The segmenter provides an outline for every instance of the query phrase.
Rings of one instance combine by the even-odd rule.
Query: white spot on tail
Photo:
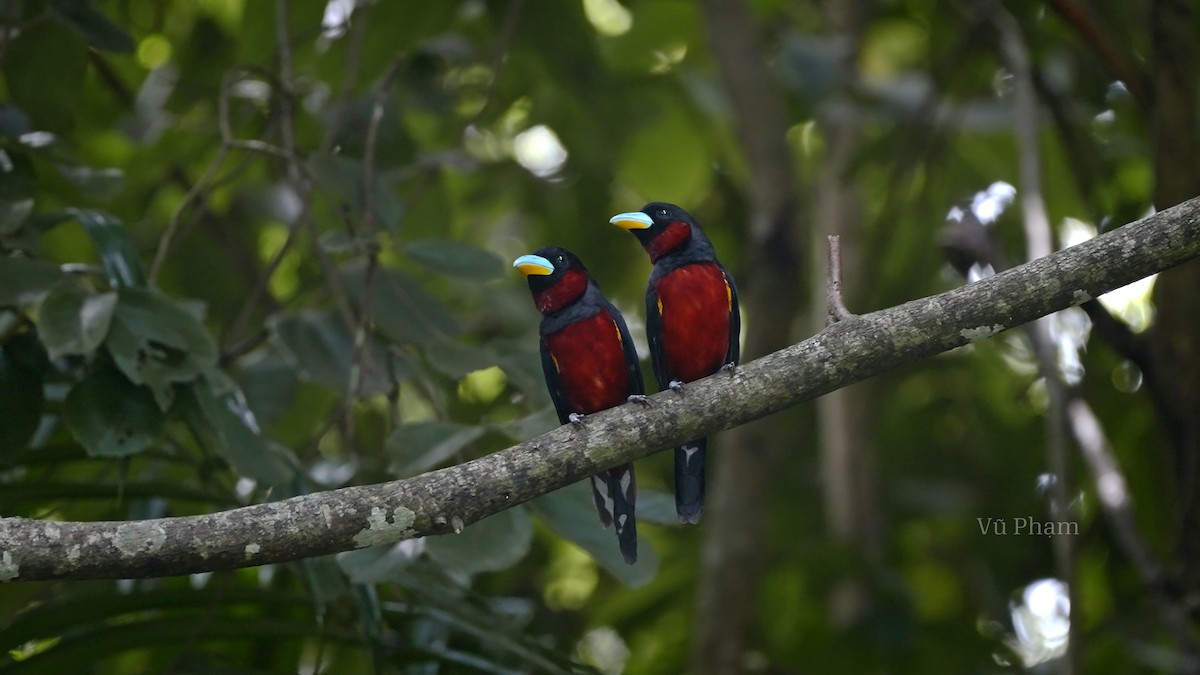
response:
[[[624,496],[628,497],[631,483],[632,481],[632,471],[626,471],[620,480],[620,485],[621,491]]]
[[[617,519],[617,525],[619,530],[623,531],[625,527],[626,522],[628,518],[627,514],[621,514]]]
[[[592,475],[592,483],[593,489],[601,498],[605,512],[609,514],[613,513],[614,509],[613,501],[609,493],[607,484],[597,475]]]
[[[682,449],[685,454],[685,463],[690,464],[692,460],[694,454],[700,450],[700,446],[683,446]]]

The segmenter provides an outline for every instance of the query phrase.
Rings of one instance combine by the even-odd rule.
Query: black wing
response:
[[[621,341],[626,365],[628,372],[630,390],[629,395],[636,394],[640,395],[645,393],[643,380],[636,348],[626,323],[619,311],[609,303],[607,310],[617,327]]]
[[[724,267],[720,266],[727,285],[730,298],[729,309],[729,345],[726,359],[726,363],[738,364],[740,356],[740,309],[737,291],[732,275]]]
[[[659,391],[667,390],[671,379],[665,371],[665,359],[663,354],[661,309],[659,303],[659,298],[652,280],[646,290],[646,331],[652,362],[652,366]]]
[[[540,351],[543,371],[548,392],[554,404],[560,423],[564,424],[568,422],[569,416],[573,411],[568,409],[565,393],[563,389],[557,365],[543,337],[540,341]]]

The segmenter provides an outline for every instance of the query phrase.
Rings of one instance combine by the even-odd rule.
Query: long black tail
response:
[[[698,524],[702,513],[705,494],[705,473],[707,437],[684,444],[675,449],[675,497],[678,517],[681,523]]]
[[[594,501],[602,524],[606,527],[615,523],[619,546],[626,564],[635,564],[637,556],[636,499],[637,495],[636,478],[632,464],[625,464],[593,476],[591,483]]]

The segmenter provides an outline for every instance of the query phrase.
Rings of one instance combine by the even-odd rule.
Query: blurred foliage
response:
[[[0,113],[0,513],[72,521],[183,515],[418,473],[501,449],[554,426],[536,355],[536,311],[506,261],[547,243],[578,251],[641,336],[641,295],[649,265],[634,241],[605,222],[652,199],[679,202],[696,214],[735,271],[746,235],[746,175],[697,4],[680,0],[289,2],[230,0],[14,0],[2,5]],[[599,530],[585,489],[576,485],[442,538],[263,568],[159,580],[5,585],[0,593],[0,670],[7,672],[576,672],[683,673],[696,579],[698,530],[669,527],[669,457],[640,462],[642,561],[623,566],[611,533]],[[1047,518],[1043,401],[1021,340],[1007,336],[877,378],[872,429],[884,527],[880,556],[870,561],[826,536],[811,414],[794,412],[793,456],[775,497],[754,668],[771,672],[990,672],[1008,668],[1009,601],[1029,582],[1055,574],[1049,538],[982,535],[977,519]],[[944,214],[996,181],[1017,182],[1010,91],[989,30],[966,3],[894,2],[875,5],[858,49],[860,79],[845,81],[830,66],[841,54],[816,5],[755,0],[795,124],[786,139],[810,184],[823,168],[819,111],[855,121],[864,142],[852,165],[864,216],[849,287],[854,310],[879,308],[958,285],[937,247]],[[1057,122],[1043,131],[1046,203],[1052,220],[1118,225],[1146,212],[1152,180],[1145,126],[1124,88],[1114,85],[1064,22],[1040,8],[1015,6]],[[1157,662],[1161,638],[1141,588],[1079,479],[1077,602],[1087,672],[1122,672]],[[1174,501],[1151,411],[1116,353],[1099,343],[1082,355],[1086,395],[1106,425],[1137,497],[1138,517],[1157,550],[1168,549]],[[843,627],[828,619],[833,590],[845,579],[865,580],[874,602],[865,619]],[[1022,249],[1016,215],[1006,213],[994,227],[1012,255]]]

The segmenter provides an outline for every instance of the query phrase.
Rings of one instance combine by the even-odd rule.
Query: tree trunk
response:
[[[803,259],[798,249],[796,181],[791,154],[785,140],[788,127],[784,102],[767,69],[760,31],[743,0],[704,0],[703,12],[722,80],[734,111],[738,136],[749,168],[750,242],[737,279],[748,332],[742,360],[758,357],[789,343],[793,321],[799,315]],[[778,416],[736,428],[721,437],[714,458],[714,482],[706,517],[690,668],[696,674],[741,672],[745,654],[751,645],[765,548],[769,497],[787,448],[779,446],[778,439],[791,435],[780,433]]]
[[[1151,357],[1155,372],[1164,374],[1152,385],[1158,387],[1162,425],[1174,451],[1180,514],[1179,558],[1182,564],[1182,581],[1191,594],[1200,591],[1200,321],[1200,263],[1194,261],[1158,275],[1153,297],[1157,313],[1156,324],[1149,336]],[[1154,206],[1161,211],[1200,193],[1200,138],[1197,123],[1197,52],[1195,38],[1195,7],[1188,0],[1157,0],[1152,4],[1153,84],[1152,128],[1155,181]]]
[[[875,442],[871,433],[875,412],[870,381],[838,390],[817,400],[817,431],[826,526],[831,538],[866,560],[878,560],[882,547],[875,470],[871,450]],[[849,170],[860,144],[860,133],[855,123],[844,116],[817,114],[827,147],[818,179],[815,223],[810,265],[812,330],[820,330],[827,320],[824,285],[827,278],[827,236],[836,234],[841,240],[843,288],[850,311],[861,311],[852,298],[864,296],[859,280],[869,277],[858,272],[862,267],[857,245],[861,232],[861,195]],[[825,33],[841,39],[837,65],[841,81],[852,82],[856,77],[858,46],[868,7],[862,0],[825,5]],[[868,587],[860,577],[847,575],[834,586],[829,596],[829,617],[834,626],[847,627],[861,619],[871,606]]]

